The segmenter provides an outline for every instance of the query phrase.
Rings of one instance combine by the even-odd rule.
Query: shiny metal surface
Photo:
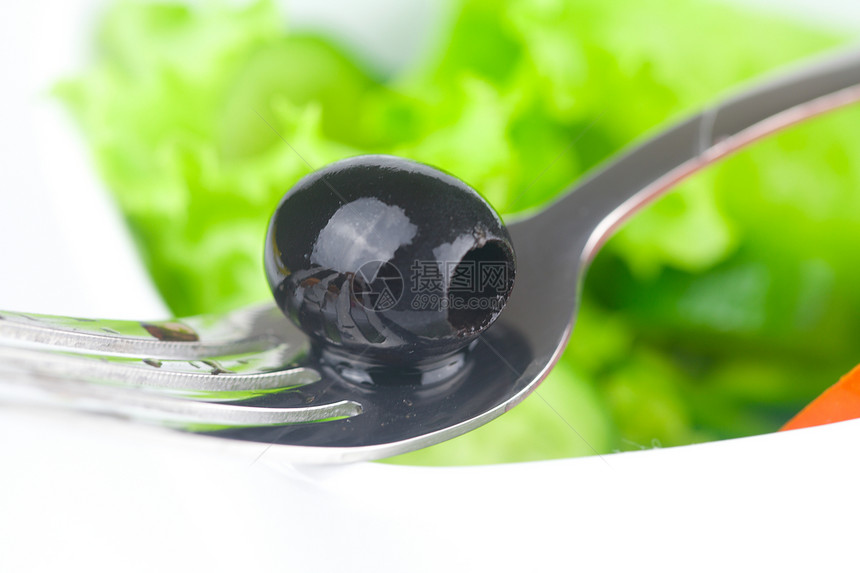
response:
[[[302,460],[341,461],[379,458],[431,445],[471,430],[517,405],[543,380],[563,350],[575,318],[583,276],[596,251],[620,224],[644,205],[699,169],[762,137],[803,120],[860,100],[860,51],[851,51],[815,61],[756,85],[680,123],[597,170],[544,210],[508,223],[517,256],[517,283],[501,317],[481,335],[458,374],[448,381],[428,386],[365,386],[345,379],[310,352],[304,335],[272,305],[217,317],[199,317],[161,323],[95,321],[0,312],[0,400],[73,408],[149,422],[212,436],[272,444]]]

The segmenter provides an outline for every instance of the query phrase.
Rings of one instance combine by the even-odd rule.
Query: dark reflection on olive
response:
[[[386,368],[439,371],[439,364],[461,364],[457,355],[498,317],[514,285],[515,257],[510,237],[500,218],[477,192],[461,181],[434,168],[408,160],[386,156],[364,156],[337,162],[302,179],[282,200],[270,221],[265,254],[266,275],[279,306],[311,339],[318,355],[350,372],[348,364],[358,364],[380,373]]]

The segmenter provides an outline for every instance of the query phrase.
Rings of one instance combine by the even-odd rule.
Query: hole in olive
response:
[[[511,289],[513,281],[513,259],[510,250],[501,241],[489,241],[483,245],[468,251],[457,265],[452,276],[449,294],[448,322],[457,330],[467,332],[481,329],[488,325],[501,310]]]

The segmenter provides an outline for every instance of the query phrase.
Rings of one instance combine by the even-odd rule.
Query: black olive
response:
[[[417,366],[444,358],[466,347],[498,317],[514,286],[515,256],[509,235],[499,216],[475,190],[453,176],[426,165],[391,156],[363,156],[336,162],[303,178],[283,197],[269,224],[265,254],[267,279],[281,310],[309,336],[315,348],[331,355],[368,364],[399,367]]]

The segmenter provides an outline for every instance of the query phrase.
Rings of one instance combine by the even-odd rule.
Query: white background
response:
[[[0,407],[0,571],[259,570],[342,570],[376,571],[583,568],[588,570],[665,569],[849,570],[854,566],[860,509],[858,449],[860,422],[680,448],[559,461],[478,468],[409,468],[369,464],[323,467],[292,465],[261,446],[230,444],[104,420]],[[0,24],[0,55],[5,80],[0,99],[0,184],[0,308],[51,313],[138,318],[165,316],[165,310],[136,259],[130,240],[65,115],[45,94],[46,87],[79,64],[96,2],[60,0],[6,5]],[[334,27],[390,66],[400,65],[429,38],[429,30],[418,33],[398,25],[398,10],[420,10],[431,25],[440,10],[432,3],[368,2],[297,2],[293,13],[306,23]],[[860,7],[852,2],[754,0],[758,4],[853,30],[860,29]],[[388,50],[391,41],[403,49]]]

